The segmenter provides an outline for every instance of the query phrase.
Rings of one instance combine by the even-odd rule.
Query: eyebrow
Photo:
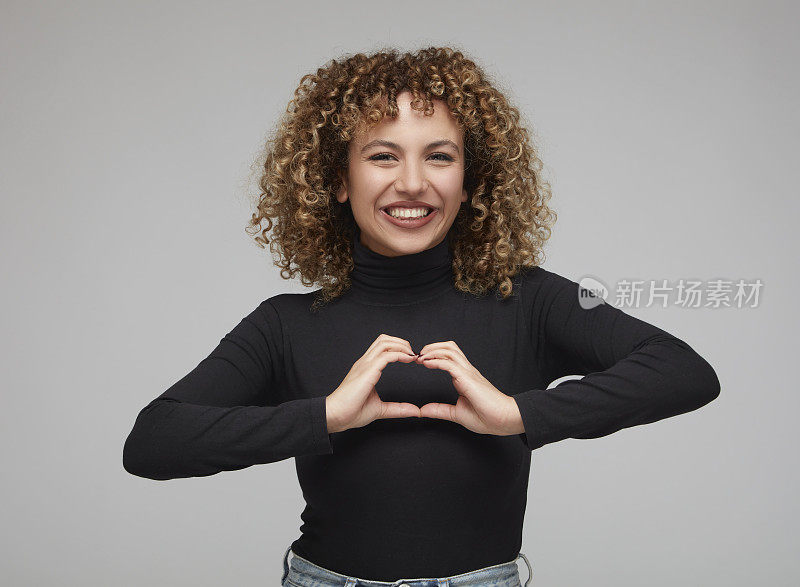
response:
[[[388,140],[382,139],[376,139],[366,144],[361,150],[362,153],[368,149],[375,146],[382,146],[395,149],[401,151],[403,150],[398,144]],[[444,146],[450,146],[458,153],[460,153],[458,146],[451,140],[444,139],[429,143],[426,147],[426,150]]]

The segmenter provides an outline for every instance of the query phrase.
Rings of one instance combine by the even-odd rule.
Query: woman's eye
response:
[[[386,157],[394,158],[394,156],[388,153],[382,153],[370,156],[368,160],[383,161],[387,160]],[[435,160],[444,161],[453,161],[453,158],[448,155],[444,153],[433,153],[430,157],[441,157],[443,158],[438,158]]]

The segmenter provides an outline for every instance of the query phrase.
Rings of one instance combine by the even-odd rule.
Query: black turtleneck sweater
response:
[[[262,302],[224,337],[216,348],[192,370],[142,409],[123,447],[123,468],[135,475],[157,480],[210,475],[294,457],[306,506],[302,514],[301,536],[291,544],[294,553],[338,573],[376,580],[454,575],[512,560],[520,553],[532,449],[568,438],[590,439],[698,409],[717,397],[721,387],[714,369],[685,342],[606,303],[586,311],[579,304],[579,284],[540,267],[522,270],[513,280],[514,295],[504,301],[497,291],[481,297],[455,290],[447,239],[423,252],[386,258],[364,247],[355,235],[353,283],[344,295],[315,312],[309,310],[314,294],[278,294]],[[338,433],[327,433],[325,398],[337,388],[355,362],[382,332],[408,340],[416,353],[427,343],[454,340],[474,367],[500,391],[515,398],[526,432],[508,436],[477,434],[453,422],[428,418],[385,419]],[[375,389],[384,401],[415,403],[456,402],[457,395],[448,372],[416,364],[389,363]],[[548,389],[549,383],[565,375],[586,375]]]

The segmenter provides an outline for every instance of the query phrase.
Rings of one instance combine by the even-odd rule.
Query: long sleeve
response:
[[[289,400],[279,389],[283,366],[282,355],[283,349],[281,320],[273,304],[266,299],[219,342],[216,348],[192,370],[141,410],[123,446],[123,466],[130,474],[157,480],[211,475],[223,471],[242,469],[253,465],[274,462],[298,455],[333,453],[327,426],[325,396]]]
[[[568,438],[587,439],[605,436],[625,428],[649,423],[698,409],[719,396],[720,384],[714,368],[685,342],[604,302],[585,310],[579,302],[580,284],[539,267],[525,276],[522,299],[530,325],[530,331],[544,379],[549,382],[566,375],[583,375],[583,379],[566,381],[550,389],[531,389],[514,395],[522,417],[525,430],[523,437],[530,450]]]

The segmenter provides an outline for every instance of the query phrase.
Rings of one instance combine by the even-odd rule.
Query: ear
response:
[[[341,183],[339,188],[337,191],[336,198],[338,202],[343,203],[347,200],[348,196],[347,179],[344,173],[340,169],[337,173],[340,179]]]
[[[462,191],[461,203],[462,202],[466,202],[468,199],[468,194],[466,189],[465,187]]]

